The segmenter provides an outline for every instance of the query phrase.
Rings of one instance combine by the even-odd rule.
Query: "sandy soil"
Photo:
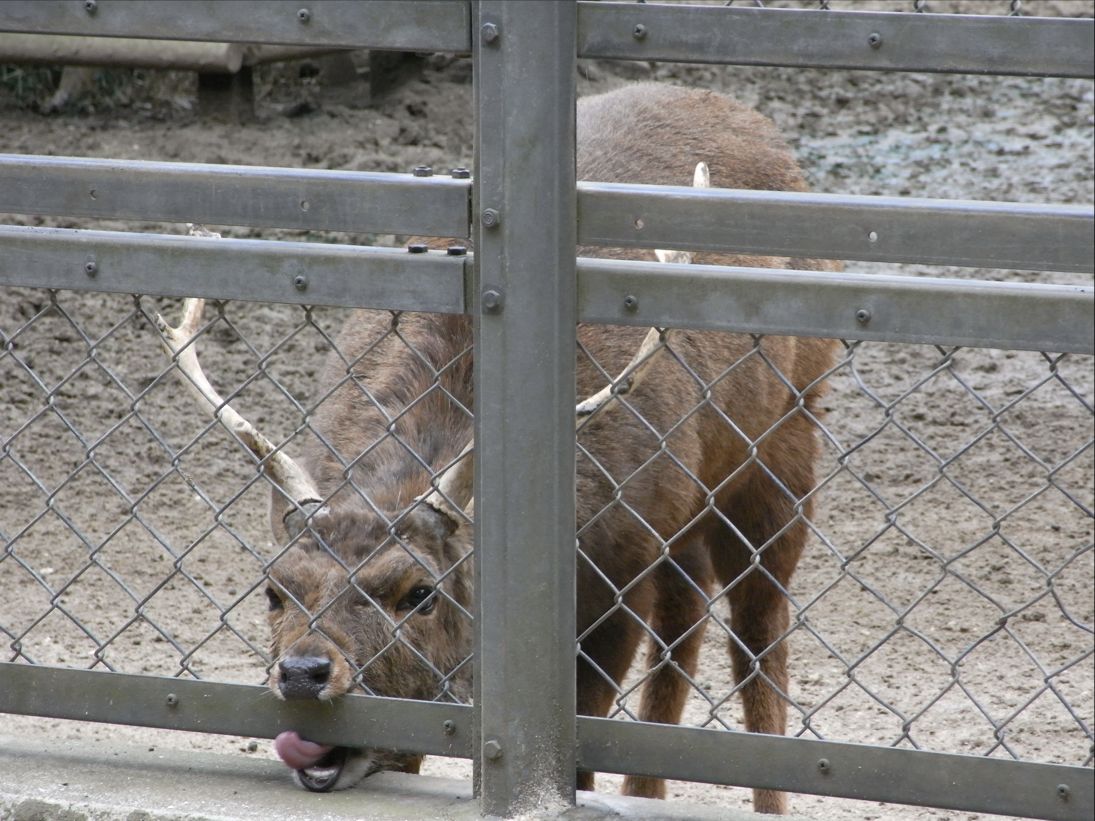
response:
[[[1090,766],[1095,707],[1092,637],[1093,375],[1089,357],[870,343],[848,346],[826,402],[824,480],[812,544],[793,583],[791,733],[803,736]],[[0,487],[0,538],[0,642],[5,660],[259,683],[264,677],[265,624],[261,566],[274,553],[266,520],[267,490],[236,443],[193,413],[164,368],[149,317],[175,304],[148,298],[7,288],[0,299]],[[771,116],[793,143],[816,191],[1032,202],[1089,203],[1093,200],[1093,95],[1091,81],[587,63],[580,67],[581,92],[594,93],[640,78],[725,90]],[[466,61],[430,59],[423,74],[371,108],[357,86],[329,88],[284,66],[265,78],[259,123],[230,127],[197,118],[183,81],[170,101],[134,92],[123,103],[85,103],[55,116],[40,116],[0,90],[2,152],[396,171],[424,163],[443,168],[471,163],[470,69]],[[272,437],[288,438],[299,420],[284,391],[305,404],[316,395],[316,367],[343,312],[243,303],[229,304],[204,350],[213,377]],[[708,726],[741,726],[726,655],[721,603],[714,608],[686,722]],[[151,744],[270,756],[270,744],[242,739],[0,716],[0,733],[132,737]],[[792,811],[824,818],[973,818],[978,816],[796,795]],[[1090,284],[1090,276],[850,263],[851,271]],[[748,790],[672,783],[673,798],[747,808]],[[123,225],[10,216],[6,223],[92,227]],[[468,773],[466,762],[429,761],[429,773]],[[297,237],[297,232],[224,229],[236,236]],[[1091,4],[1046,4],[1046,12],[1091,13]],[[395,243],[393,236],[337,235],[338,241]],[[178,232],[180,227],[147,223],[124,228]],[[635,694],[620,696],[620,713],[637,708]]]

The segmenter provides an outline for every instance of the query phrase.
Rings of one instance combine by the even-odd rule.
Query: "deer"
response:
[[[785,734],[789,693],[789,582],[805,546],[816,497],[817,421],[836,342],[831,340],[678,329],[578,325],[577,403],[577,714],[606,716],[644,642],[649,645],[638,719],[678,724],[698,663],[704,624],[720,599],[730,603],[728,652],[749,732]],[[470,701],[474,578],[473,319],[468,316],[358,309],[345,321],[319,379],[321,397],[308,423],[313,434],[296,460],[261,434],[218,394],[200,368],[195,345],[202,328],[202,299],[189,299],[177,328],[156,317],[165,348],[202,408],[225,424],[251,452],[271,480],[270,528],[282,551],[269,567],[266,591],[272,636],[268,686],[277,698],[328,701],[352,692],[413,699]],[[577,174],[583,180],[674,185],[805,191],[805,177],[772,121],[721,93],[645,83],[577,101]],[[274,745],[301,787],[316,791],[348,788],[381,769],[418,773],[423,756],[389,750],[331,747],[288,731]],[[657,250],[656,259],[685,263],[840,271],[835,261]],[[665,797],[662,779],[629,775],[622,790],[630,796]],[[785,793],[756,788],[753,806],[762,813],[786,813]],[[649,260],[646,249],[579,247],[578,255]],[[593,789],[595,773],[578,771],[577,788]]]

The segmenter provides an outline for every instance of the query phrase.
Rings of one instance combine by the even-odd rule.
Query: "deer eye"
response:
[[[399,603],[397,607],[398,610],[416,610],[420,614],[428,614],[434,609],[437,600],[434,595],[434,588],[426,585],[420,585],[413,588]]]
[[[283,602],[279,594],[271,587],[267,587],[265,591],[268,601],[270,611],[280,611],[284,607]]]

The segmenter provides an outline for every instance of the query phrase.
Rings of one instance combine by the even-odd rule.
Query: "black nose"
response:
[[[327,657],[291,657],[279,662],[280,675],[279,688],[285,699],[316,699],[327,684],[330,675],[331,663]]]

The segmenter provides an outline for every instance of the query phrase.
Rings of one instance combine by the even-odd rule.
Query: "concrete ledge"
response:
[[[308,794],[293,785],[279,762],[251,757],[136,747],[117,743],[26,740],[0,736],[0,819],[7,821],[253,821],[282,818],[336,821],[367,818],[382,821],[429,819],[460,821],[481,818],[468,781],[392,773],[377,774],[353,790],[326,794]],[[577,821],[629,818],[657,821],[757,821],[761,816],[723,808],[693,806],[606,794],[581,792],[578,807],[566,809],[533,808],[523,819],[562,818]]]

